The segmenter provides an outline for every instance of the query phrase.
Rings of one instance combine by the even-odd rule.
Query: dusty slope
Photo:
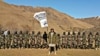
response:
[[[96,17],[90,17],[88,18],[83,18],[79,20],[86,22],[95,26],[96,27],[98,27],[99,26],[100,28],[100,18]]]
[[[0,1],[0,24],[2,28],[3,26],[3,29],[8,29],[13,31],[16,30],[26,30],[33,31],[31,30],[40,31],[46,30],[46,28],[41,28],[39,24],[39,22],[38,22],[35,20],[34,20],[33,16],[35,12],[44,11],[48,12],[47,13],[48,22],[49,26],[49,30],[51,28],[53,28],[57,31],[55,32],[60,32],[64,31],[71,30],[74,28],[80,28],[85,29],[93,27],[94,26],[87,23],[77,20],[74,19],[70,16],[63,13],[57,11],[53,9],[48,7],[49,8],[35,7],[35,8],[28,6],[22,6],[10,5],[6,3]]]
[[[88,50],[74,49],[62,49],[57,51],[57,55],[53,55],[55,54],[53,53],[50,55],[48,55],[48,49],[0,49],[0,56],[96,56],[100,56],[100,50],[90,50],[92,49]]]
[[[92,31],[100,31],[100,19],[97,15],[97,17],[92,17],[79,19],[78,20],[88,23],[94,25],[94,27],[90,29],[87,30]]]

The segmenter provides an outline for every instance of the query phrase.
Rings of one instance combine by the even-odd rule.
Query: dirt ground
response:
[[[0,56],[95,56],[100,56],[100,50],[96,50],[90,49],[86,50],[88,49],[85,50],[84,48],[84,50],[82,49],[62,49],[58,50],[56,55],[54,53],[50,53],[52,54],[48,55],[48,49],[0,49]]]

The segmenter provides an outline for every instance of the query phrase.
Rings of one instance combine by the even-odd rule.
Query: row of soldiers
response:
[[[62,43],[61,44],[62,47],[64,47],[64,48],[81,48],[81,49],[89,49],[89,48],[100,48],[100,36],[98,32],[94,35],[91,32],[87,34],[85,32],[82,32],[82,33],[81,32],[76,32],[76,33],[74,32],[73,33],[68,33],[68,35],[65,34],[64,32],[63,34],[62,37],[61,37],[62,39],[61,39]],[[77,34],[76,34],[77,33]]]
[[[8,48],[6,49],[11,48],[48,48],[49,47],[48,44],[49,46],[48,39],[48,35],[45,31],[44,34],[41,34],[41,32],[38,32],[36,35],[33,30],[31,34],[27,31],[24,33],[21,31],[19,33],[16,31],[12,34],[11,35],[10,31],[8,31],[6,36],[4,33],[5,32],[0,32],[0,49],[3,49]],[[95,48],[100,48],[100,34],[97,32],[94,36],[93,33],[89,32],[91,33],[86,34],[86,32],[63,32],[63,34],[61,35],[56,33],[57,43],[56,42],[56,47],[60,49],[61,48],[76,48],[83,49],[87,49],[92,48],[90,49]]]

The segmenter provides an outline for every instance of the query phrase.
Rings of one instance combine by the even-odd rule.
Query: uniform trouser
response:
[[[100,48],[100,41],[96,41],[95,46],[96,48]]]
[[[13,43],[12,48],[18,48],[18,44],[17,43]]]
[[[100,49],[100,40],[98,44],[98,45]]]
[[[82,42],[78,43],[77,44],[77,48],[82,48]]]
[[[72,41],[68,41],[67,44],[68,48],[72,48]]]
[[[61,46],[63,48],[67,48],[67,43],[62,43]]]
[[[6,44],[6,48],[11,48],[11,45],[10,44]]]
[[[0,45],[0,50],[1,48],[5,49],[5,44],[3,43],[1,44]]]
[[[0,48],[4,48],[5,50],[5,43],[1,43]]]
[[[75,48],[77,47],[77,42],[75,41],[72,42],[72,47]]]
[[[93,46],[93,44],[91,42],[88,46],[88,48],[92,48]]]
[[[87,48],[87,45],[86,44],[82,44],[82,48],[85,49]]]
[[[18,48],[22,48],[22,43],[18,43]]]

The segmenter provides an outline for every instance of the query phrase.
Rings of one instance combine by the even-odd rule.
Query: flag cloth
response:
[[[44,19],[40,21],[41,27],[48,27],[48,24],[46,19]]]
[[[48,25],[46,16],[46,12],[44,11],[40,12],[35,13],[33,17],[40,22],[41,27],[48,27]]]

